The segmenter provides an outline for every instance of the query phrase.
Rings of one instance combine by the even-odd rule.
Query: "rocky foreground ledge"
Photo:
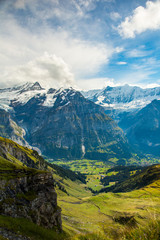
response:
[[[18,218],[20,217],[29,219],[33,222],[46,228],[54,228],[60,231],[62,230],[61,215],[61,209],[57,205],[57,196],[54,185],[54,180],[51,173],[32,169],[25,168],[27,169],[17,169],[10,171],[5,170],[0,175],[3,177],[0,177],[0,214]]]

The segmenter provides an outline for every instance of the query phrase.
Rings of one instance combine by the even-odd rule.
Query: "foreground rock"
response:
[[[61,209],[57,205],[57,195],[55,191],[54,185],[54,181],[51,173],[26,168],[24,169],[6,170],[2,172],[2,176],[0,180],[0,214],[1,214],[13,217],[19,217],[26,218],[39,225],[43,226],[47,228],[54,228],[58,230],[62,230],[61,219]]]

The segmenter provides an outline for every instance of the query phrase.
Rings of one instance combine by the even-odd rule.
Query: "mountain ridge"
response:
[[[146,106],[148,104],[155,99],[160,100],[160,87],[150,88],[148,88],[144,89],[137,86],[131,86],[127,84],[123,86],[112,87],[108,86],[107,87],[100,90],[95,90],[85,91],[87,92],[82,91],[82,93],[85,97],[94,102],[104,107],[106,113],[114,119],[118,121],[121,119],[121,115],[126,112],[134,112],[139,110]]]
[[[146,167],[139,173],[132,176],[128,179],[120,183],[116,184],[113,186],[103,189],[102,192],[104,191],[107,192],[115,192],[113,193],[122,192],[128,192],[133,191],[139,189],[147,188],[150,185],[157,182],[157,186],[160,179],[160,164],[156,165],[153,165],[146,168]]]
[[[91,101],[84,98],[82,94],[72,88],[64,89],[65,88],[56,89],[52,88],[48,89],[44,89],[36,82],[35,84],[23,85],[22,87],[14,88],[8,99],[6,90],[4,90],[4,95],[0,96],[0,105],[1,103],[2,97],[6,96],[5,100],[8,105],[7,111],[11,114],[12,117],[21,128],[25,130],[25,140],[32,146],[40,149],[43,154],[51,158],[55,158],[80,159],[84,157],[94,159],[100,159],[107,160],[115,157],[119,159],[131,157],[131,152],[127,142],[122,131],[112,119],[105,114],[103,108],[97,105]]]
[[[160,150],[160,143],[159,139],[160,129],[160,100],[153,100],[152,102],[142,109],[136,113],[128,115],[119,122],[119,124],[124,130],[130,143],[143,152],[150,154],[155,154],[153,155],[159,156]]]

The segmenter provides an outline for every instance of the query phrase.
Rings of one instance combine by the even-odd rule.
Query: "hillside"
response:
[[[62,209],[65,216],[63,219],[63,223],[68,229],[68,225],[76,234],[77,231],[82,233],[89,232],[85,239],[109,239],[109,240],[118,238],[119,239],[125,239],[126,232],[128,236],[126,239],[143,239],[143,233],[148,231],[148,236],[147,240],[152,239],[159,239],[155,237],[151,238],[153,233],[157,236],[154,232],[154,230],[159,231],[156,227],[156,225],[160,219],[159,202],[159,198],[160,194],[159,192],[160,176],[150,184],[145,184],[145,187],[135,190],[134,188],[132,191],[128,192],[125,191],[125,185],[123,189],[124,193],[114,193],[110,192],[98,194],[95,196],[85,198],[79,197],[77,198],[69,196],[64,195],[63,198],[59,197],[59,203]],[[83,239],[82,236],[76,237],[79,239]],[[156,221],[153,221],[153,216],[155,216]],[[148,225],[152,222],[152,228]],[[144,225],[146,228],[142,229]],[[134,232],[137,230],[136,234]]]
[[[125,131],[127,135],[128,141],[129,139],[130,144],[134,145],[137,149],[145,153],[152,154],[158,156],[159,156],[160,152],[160,142],[159,138],[160,132],[160,101],[156,100],[154,100],[144,108],[142,109],[138,112],[134,114],[131,114],[125,117],[119,124]]]
[[[66,180],[74,181],[78,181],[82,183],[85,183],[85,177],[79,173],[80,174],[77,174],[72,171],[68,169],[65,169],[61,167],[54,164],[49,163],[46,161],[34,150],[24,147],[9,139],[4,138],[0,137],[0,156],[4,159],[9,161],[5,163],[12,164],[16,164],[17,168],[23,168],[27,167],[35,169],[40,170],[50,171],[54,176],[56,186],[63,190],[66,188],[62,187],[63,184],[63,180],[68,179]],[[67,188],[70,184],[66,184]],[[62,178],[61,182],[58,180]]]
[[[156,183],[159,179],[160,181],[160,165],[155,165],[145,168],[143,168],[145,169],[141,171],[143,172],[138,173],[126,180],[114,185],[114,186],[104,189],[105,192],[127,192],[132,191],[138,189],[144,188],[153,183]]]
[[[12,201],[10,196],[11,192],[3,189],[6,186],[2,184],[3,198],[1,206],[1,212],[5,210],[5,214],[11,217],[0,215],[0,227],[5,229],[5,234],[11,235],[15,234],[19,239],[28,240],[29,238],[33,240],[65,239],[69,238],[73,240],[78,239],[91,239],[108,240],[115,239],[115,235],[125,237],[127,232],[128,226],[132,226],[131,235],[137,229],[136,226],[140,228],[150,222],[152,214],[156,214],[157,220],[160,220],[159,203],[159,167],[156,165],[157,172],[154,167],[149,167],[146,173],[141,177],[140,181],[150,184],[142,188],[126,193],[104,193],[93,196],[86,186],[83,176],[76,174],[69,170],[47,163],[34,151],[19,145],[8,139],[0,138],[0,153],[1,159],[0,163],[1,169],[1,182],[7,179],[9,188],[12,187]],[[48,230],[36,225],[29,220],[21,218],[12,218],[12,211],[20,204],[20,210],[16,217],[27,216],[22,214],[24,209],[28,211],[31,205],[35,207],[34,200],[38,201],[37,196],[44,196],[48,204],[51,200],[50,192],[55,199],[54,184],[56,186],[58,205],[62,210],[62,225],[65,233],[59,234],[55,233],[54,229]],[[34,166],[34,162],[37,169],[29,168],[25,166],[26,164]],[[50,213],[44,212],[49,217],[51,213],[51,209],[49,208]],[[127,239],[131,240],[134,238],[130,235]],[[42,226],[48,223],[43,220]],[[127,184],[123,189],[127,192]],[[47,169],[47,172],[43,170],[37,168]],[[143,176],[148,176],[149,173],[149,179]],[[138,186],[133,185],[133,189]],[[151,229],[156,229],[156,225]],[[23,159],[23,163],[19,160]],[[46,211],[49,207],[45,207]],[[61,210],[57,207],[57,211]],[[130,187],[133,184],[129,183]],[[135,234],[141,234],[140,232]],[[20,239],[20,233],[22,236]],[[15,186],[17,186],[15,191]],[[41,198],[42,203],[43,198]]]
[[[12,119],[11,114],[3,109],[0,109],[0,136],[7,138],[13,139],[12,140],[17,142],[22,145],[28,145],[24,138],[25,132],[25,130],[17,125],[15,121]]]

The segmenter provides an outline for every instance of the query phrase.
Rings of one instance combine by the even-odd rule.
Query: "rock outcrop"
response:
[[[3,109],[0,109],[0,136],[12,139],[14,141],[25,146],[29,146],[29,145],[24,138],[25,134],[25,130],[16,124],[16,123],[12,118],[10,113]]]
[[[9,216],[14,217],[19,217],[26,218],[39,225],[43,226],[47,228],[54,228],[58,230],[62,230],[61,219],[61,209],[57,205],[57,195],[55,191],[54,184],[54,180],[51,173],[43,171],[36,170],[30,169],[16,169],[11,171],[3,171],[2,178],[0,178],[0,214]],[[6,176],[3,174],[6,172]],[[15,175],[17,177],[11,177]]]
[[[12,162],[17,162],[18,159],[20,161],[17,163],[22,163],[22,164],[27,166],[28,167],[39,169],[43,170],[46,169],[47,164],[43,158],[34,150],[22,146],[11,140],[6,138],[0,137],[0,156]]]

